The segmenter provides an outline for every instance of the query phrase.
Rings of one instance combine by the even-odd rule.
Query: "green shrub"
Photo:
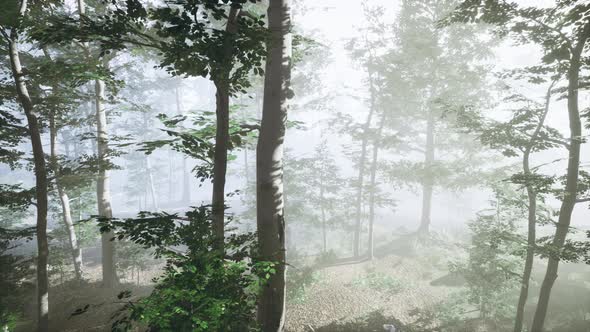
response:
[[[287,271],[287,290],[286,288],[287,301],[294,303],[303,303],[307,300],[306,293],[307,288],[320,280],[320,273],[316,271],[311,267],[305,267],[300,269],[296,268],[289,268]]]
[[[397,293],[404,289],[405,287],[403,282],[399,280],[385,274],[377,271],[373,268],[369,268],[364,276],[357,278],[353,280],[352,285],[356,287],[368,288],[380,291],[386,291],[389,293]]]
[[[35,233],[35,228],[19,229],[9,229],[0,227],[0,328],[4,331],[13,331],[19,317],[22,317],[28,299],[27,295],[34,291],[34,287],[32,283],[26,281],[34,279],[34,262],[33,258],[13,254],[11,250],[17,247],[21,241],[30,241]]]
[[[155,280],[157,284],[151,295],[137,301],[129,301],[114,318],[113,331],[127,331],[137,323],[145,324],[153,331],[257,331],[255,316],[256,304],[260,288],[276,270],[273,262],[257,262],[255,258],[256,238],[254,233],[234,234],[226,237],[225,246],[225,255],[215,248],[210,206],[202,206],[186,214],[181,223],[177,216],[160,213],[142,213],[139,219],[117,220],[101,220],[101,232],[113,230],[118,239],[126,239],[154,250],[155,258],[166,258],[166,264],[163,275]],[[130,299],[131,292],[121,292],[118,299]]]
[[[328,250],[330,251],[322,252],[315,260],[315,264],[318,266],[322,266],[329,265],[337,261],[337,256],[334,250]]]

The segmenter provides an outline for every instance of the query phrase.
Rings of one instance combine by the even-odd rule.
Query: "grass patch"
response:
[[[352,282],[352,286],[356,287],[372,289],[378,291],[385,291],[389,293],[398,293],[406,287],[405,282],[385,274],[381,272],[375,271],[375,268],[369,268],[364,276],[356,278]]]
[[[287,300],[289,303],[300,304],[304,303],[307,299],[307,294],[306,290],[312,285],[321,281],[322,277],[320,271],[315,271],[309,267],[299,269],[287,269]]]

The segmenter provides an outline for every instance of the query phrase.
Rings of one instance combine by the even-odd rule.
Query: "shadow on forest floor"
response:
[[[386,331],[384,325],[393,324],[398,332],[402,327],[402,323],[397,319],[389,317],[385,317],[381,311],[373,311],[365,316],[352,321],[334,322],[328,325],[316,328],[312,331],[319,332],[368,332],[379,331],[381,332]]]
[[[50,300],[53,305],[50,312],[50,331],[71,332],[94,331],[111,331],[111,316],[124,305],[116,296],[123,291],[132,291],[131,301],[140,297],[148,295],[153,289],[153,285],[139,285],[127,283],[123,283],[112,289],[103,288],[100,282],[84,282],[80,284],[74,281],[69,281],[65,283],[51,288],[49,295]],[[32,300],[25,321],[17,327],[16,332],[34,331],[35,327],[30,323],[35,321],[35,307]],[[87,312],[77,315],[71,315],[77,310],[85,307],[88,304]]]

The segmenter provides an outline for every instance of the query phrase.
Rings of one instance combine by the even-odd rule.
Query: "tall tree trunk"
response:
[[[322,173],[318,174],[320,177],[319,192],[321,216],[322,238],[322,252],[325,253],[327,252],[327,225],[325,209],[324,191],[323,174]]]
[[[528,200],[528,220],[527,243],[527,247],[524,270],[521,282],[521,288],[518,302],[514,328],[514,332],[521,332],[523,327],[524,311],[527,300],[530,281],[534,260],[536,246],[537,200],[537,194],[532,184],[527,183],[526,187]],[[529,178],[532,174],[530,167],[530,154],[536,143],[538,136],[544,125],[545,120],[549,110],[551,95],[551,91],[555,82],[554,80],[550,85],[546,94],[545,107],[544,111],[540,118],[538,123],[523,154],[523,171],[525,178]]]
[[[567,100],[570,131],[570,141],[565,189],[554,236],[552,243],[553,247],[560,250],[563,248],[569,229],[572,213],[576,203],[579,172],[580,148],[582,141],[582,129],[578,101],[579,73],[581,65],[581,55],[587,40],[590,36],[590,22],[586,22],[575,47],[572,51],[568,73],[568,91]],[[557,277],[559,261],[559,257],[550,257],[544,279],[542,283],[538,302],[532,325],[531,332],[542,332],[547,311],[552,287]]]
[[[72,255],[73,262],[76,279],[79,281],[83,279],[82,265],[83,267],[82,254],[78,242],[72,218],[69,198],[61,183],[59,166],[58,162],[57,145],[57,130],[55,122],[55,115],[52,111],[50,115],[50,137],[51,167],[55,177],[55,183],[62,208],[62,218],[67,232]]]
[[[182,202],[186,204],[190,204],[191,199],[190,184],[190,171],[188,165],[187,158],[183,156],[182,164],[183,180],[183,187]]]
[[[55,112],[51,111],[49,116],[50,126],[50,165],[55,177],[55,184],[62,208],[62,216],[65,228],[67,233],[72,255],[74,269],[76,280],[81,281],[82,279],[82,269],[83,263],[81,250],[78,244],[77,237],[73,223],[69,199],[67,194],[61,183],[57,149],[57,138],[58,130],[55,121]],[[46,58],[51,61],[51,57],[49,51],[44,46],[43,51]],[[57,94],[58,88],[57,84],[54,84],[52,88],[53,95]],[[66,156],[67,154],[67,144],[66,146]]]
[[[248,188],[251,181],[250,180],[250,169],[249,164],[248,149],[248,145],[244,144],[243,148],[244,158],[244,171],[246,183],[246,188]],[[241,108],[242,112],[242,119],[245,123],[248,119],[244,107]]]
[[[95,104],[96,112],[97,134],[98,167],[97,190],[98,216],[104,218],[112,218],[112,212],[110,192],[109,160],[108,135],[106,111],[104,105],[105,83],[100,80],[95,80]],[[118,282],[115,263],[115,248],[113,239],[114,235],[113,232],[110,232],[101,234],[102,260],[102,274],[103,286],[109,288],[116,286]]]
[[[9,55],[12,72],[16,88],[18,99],[25,113],[27,119],[33,154],[36,185],[35,189],[37,216],[36,233],[38,253],[37,262],[37,309],[38,331],[45,332],[49,330],[49,298],[48,293],[49,287],[48,272],[47,268],[49,252],[47,234],[47,221],[48,203],[47,190],[48,184],[47,179],[45,159],[37,115],[30,95],[24,79],[24,75],[20,59],[18,44],[18,28],[12,28],[8,40]],[[19,10],[19,17],[24,18],[27,7],[27,0],[22,0]]]
[[[150,160],[149,155],[145,155],[145,167],[147,178],[148,183],[147,184],[147,188],[149,191],[152,203],[152,208],[157,211],[159,210],[158,199],[157,194],[155,188],[154,179]],[[143,113],[143,117],[144,127],[147,132],[149,125],[149,121],[147,113]],[[146,140],[148,139],[144,137]]]
[[[148,186],[154,210],[158,211],[159,207],[158,200],[155,188],[154,179],[150,161],[149,156],[146,155],[145,158],[146,166],[146,170],[148,178]]]
[[[369,64],[369,81],[371,85],[370,90],[370,102],[369,111],[363,129],[363,134],[359,159],[358,169],[357,186],[358,185],[355,206],[356,204],[355,220],[356,218],[353,242],[353,256],[358,257],[360,254],[361,235],[362,231],[362,208],[364,187],[365,165],[367,157],[367,147],[369,143],[369,133],[373,115],[375,110],[375,95],[373,89],[373,82],[371,64]]]
[[[216,132],[213,168],[212,216],[213,227],[216,238],[216,247],[222,252],[224,245],[225,201],[225,187],[227,167],[227,157],[229,146],[229,104],[230,94],[229,90],[230,86],[229,80],[231,64],[233,60],[233,42],[231,34],[235,34],[237,30],[237,20],[239,13],[239,9],[232,7],[229,13],[227,22],[226,31],[229,35],[225,42],[225,67],[223,76],[214,81],[216,89]]]
[[[435,156],[434,134],[435,136],[435,119],[433,111],[429,110],[427,117],[427,126],[426,137],[425,154],[424,167],[426,171],[426,177],[422,184],[422,210],[420,225],[418,231],[421,234],[428,234],[430,230],[431,214],[433,187],[433,180],[431,171]]]
[[[112,212],[110,192],[110,184],[108,168],[108,134],[106,112],[104,105],[105,85],[104,81],[98,79],[94,81],[94,97],[96,124],[96,150],[98,161],[97,192],[97,200],[98,216],[104,218],[112,218]],[[102,272],[103,286],[109,288],[113,287],[119,283],[116,272],[115,261],[115,248],[113,239],[114,235],[113,232],[110,232],[101,234],[101,248]],[[77,5],[80,16],[84,16],[86,12],[85,0],[77,0]],[[86,57],[90,59],[92,55],[87,45],[84,43],[82,47]],[[104,66],[108,65],[108,60],[103,60]]]
[[[288,100],[292,93],[290,88],[292,44],[290,10],[290,0],[270,0],[268,10],[268,24],[271,36],[269,41],[264,90],[263,112],[257,150],[257,223],[260,254],[263,260],[276,262],[276,272],[263,288],[258,305],[258,320],[263,332],[277,332],[283,330],[285,319],[285,288],[286,284],[284,199],[283,194],[283,146],[286,128],[286,120],[288,109]]]
[[[369,218],[368,241],[368,257],[371,261],[374,257],[374,230],[375,208],[376,177],[377,169],[378,158],[379,148],[381,141],[381,136],[385,120],[385,116],[382,116],[378,129],[374,138],[373,147],[373,151],[371,168],[370,175],[370,185],[369,208]]]
[[[229,133],[229,94],[227,85],[223,84],[216,84],[217,91],[216,96],[217,100],[216,109],[216,133],[214,157],[213,176],[212,209],[212,213],[214,233],[217,238],[217,247],[223,251],[224,231],[224,226],[225,220],[224,216],[225,204],[225,188],[227,165],[227,160]]]

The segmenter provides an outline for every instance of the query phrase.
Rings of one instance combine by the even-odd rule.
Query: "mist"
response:
[[[590,5],[587,1],[331,0],[170,1],[166,0],[74,0],[51,1],[9,0],[0,3],[0,322],[3,331],[211,331],[314,332],[318,331],[590,332],[590,177],[587,132],[590,127]]]

